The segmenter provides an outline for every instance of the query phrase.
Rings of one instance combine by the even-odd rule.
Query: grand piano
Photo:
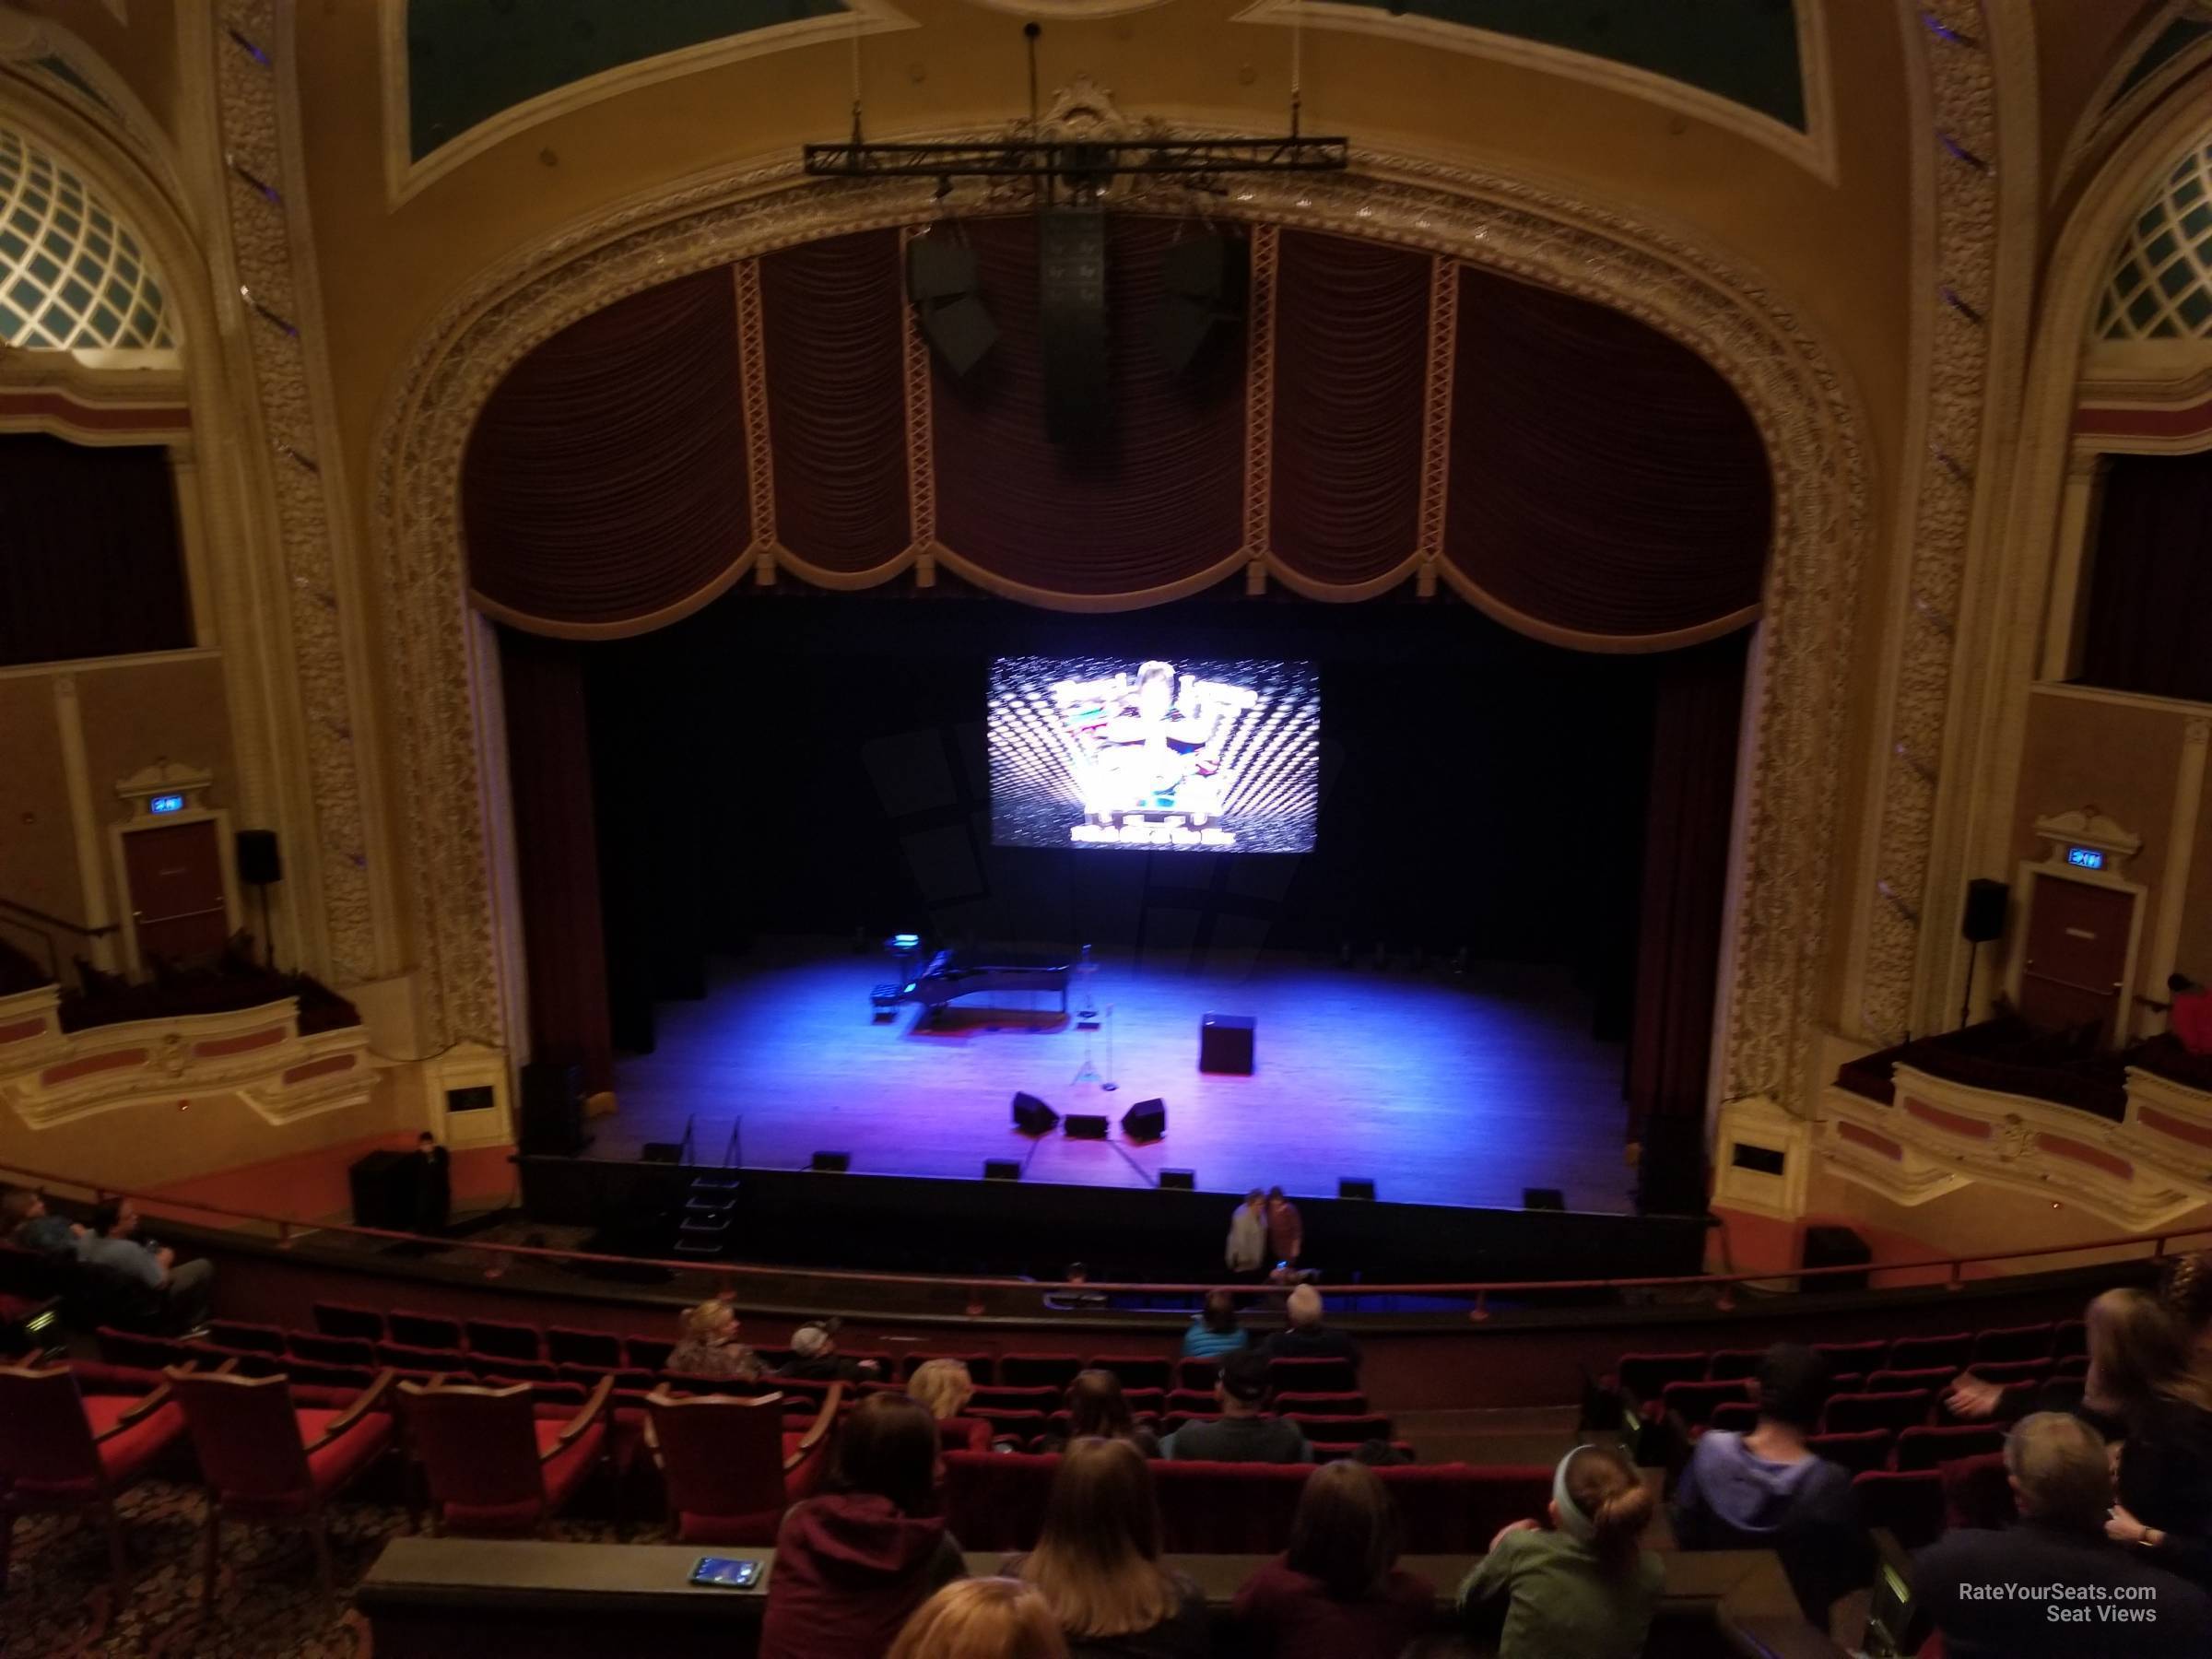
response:
[[[961,951],[947,949],[936,952],[922,971],[900,988],[898,1001],[921,1004],[934,1021],[953,1000],[982,993],[1018,991],[1058,993],[1062,1015],[1068,1013],[1067,998],[1074,965],[1063,958],[988,949]]]

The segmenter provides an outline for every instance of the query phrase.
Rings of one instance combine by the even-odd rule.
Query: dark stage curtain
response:
[[[171,478],[166,451],[159,447],[90,447],[37,434],[0,435],[0,665],[190,648],[194,639]]]
[[[797,246],[762,258],[760,275],[778,541],[794,556],[823,571],[850,574],[881,567],[901,553],[911,542],[907,475],[900,232],[887,229]]]
[[[501,629],[501,669],[534,1059],[580,1064],[592,1091],[612,1088],[612,1052],[582,653],[593,647]]]
[[[1297,231],[1282,232],[1276,294],[1271,539],[1273,550],[1299,573],[1333,585],[1352,585],[1379,577],[1417,551],[1431,258],[1386,245]]]
[[[2081,680],[2087,684],[2145,694],[2201,701],[2212,700],[2212,453],[2178,456],[2115,456],[2109,465],[2090,572]]]
[[[963,380],[935,366],[933,402],[938,537],[947,549],[1008,582],[1069,595],[1134,595],[1191,577],[1232,556],[1242,541],[1243,341],[1241,334],[1178,376],[1171,372],[1148,339],[1152,313],[1164,298],[1159,259],[1175,233],[1171,221],[1112,215],[1107,227],[1108,300],[1114,428],[1110,437],[1091,447],[1058,446],[1046,438],[1034,219],[1026,216],[967,221],[964,230],[978,251],[983,298],[1002,333],[994,349]]]
[[[1771,483],[1762,442],[1747,409],[1720,374],[1691,351],[1630,317],[1594,303],[1465,267],[1459,299],[1445,556],[1484,593],[1544,626],[1633,642],[1705,627],[1758,604],[1771,532]]]
[[[691,598],[727,571],[745,552],[751,535],[732,271],[723,266],[632,295],[569,327],[523,358],[493,393],[472,436],[463,465],[462,500],[471,583],[477,594],[524,625],[601,626],[640,621]]]
[[[1740,631],[1715,641],[1666,654],[1657,665],[1652,760],[1646,818],[1635,1012],[1630,1037],[1628,1076],[1631,1135],[1656,1119],[1703,1120],[1715,1009],[1747,634]]]

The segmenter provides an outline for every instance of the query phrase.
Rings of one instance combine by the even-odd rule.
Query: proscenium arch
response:
[[[1623,311],[1699,352],[1731,382],[1759,429],[1775,478],[1774,536],[1745,702],[1712,1079],[1717,1099],[1762,1096],[1801,1111],[1827,927],[1852,636],[1869,522],[1864,420],[1829,351],[1758,273],[1733,265],[1676,233],[1519,180],[1396,155],[1356,150],[1351,173],[1323,178],[1253,178],[1212,211],[1257,223],[1380,240],[1461,260]],[[570,324],[625,296],[682,276],[830,235],[923,222],[935,215],[931,181],[813,182],[791,160],[692,183],[571,229],[501,263],[445,308],[405,366],[378,424],[371,533],[381,553],[402,748],[411,771],[412,924],[433,1041],[522,1042],[519,925],[502,872],[512,856],[495,658],[486,623],[469,610],[459,498],[464,447],[491,390],[526,352]]]

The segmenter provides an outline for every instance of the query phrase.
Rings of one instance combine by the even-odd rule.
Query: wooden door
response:
[[[125,870],[140,961],[149,967],[157,956],[176,963],[213,958],[220,952],[229,931],[217,823],[210,819],[128,832],[123,838]]]
[[[2136,895],[2126,891],[2050,876],[2038,876],[2033,882],[2020,995],[2020,1012],[2031,1024],[2049,1029],[2078,1028],[2096,1021],[2106,1042],[2116,1035]]]

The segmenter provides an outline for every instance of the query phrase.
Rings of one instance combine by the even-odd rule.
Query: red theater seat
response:
[[[1898,1435],[1893,1466],[1901,1471],[1934,1469],[1948,1462],[2001,1452],[2006,1435],[2005,1429],[1993,1425],[1959,1425],[1936,1427],[1923,1426],[1905,1429]]]
[[[670,1339],[631,1334],[622,1338],[626,1364],[632,1369],[657,1372],[666,1370],[677,1343]]]
[[[2056,1361],[2087,1357],[2086,1322],[2080,1318],[2054,1322],[2052,1358]]]
[[[474,1375],[474,1363],[470,1356],[461,1350],[424,1348],[385,1340],[375,1345],[379,1366],[407,1371]]]
[[[1645,1354],[1623,1355],[1617,1372],[1619,1388],[1633,1401],[1641,1403],[1657,1400],[1670,1383],[1701,1382],[1706,1378],[1709,1362],[1709,1354],[1702,1351],[1692,1353]]]
[[[1213,1414],[1218,1411],[1218,1397],[1213,1389],[1203,1391],[1178,1389],[1169,1392],[1163,1402],[1163,1409],[1170,1413],[1196,1414]]]
[[[1975,1337],[1971,1357],[1977,1367],[1984,1362],[2046,1360],[2051,1357],[2053,1334],[2052,1324],[2042,1324],[1983,1330]]]
[[[1891,1430],[1877,1429],[1841,1433],[1819,1434],[1807,1437],[1807,1445],[1814,1453],[1855,1473],[1886,1467],[1890,1458],[1895,1436]]]
[[[1163,1357],[1125,1354],[1102,1354],[1092,1357],[1088,1363],[1091,1368],[1109,1371],[1116,1376],[1125,1393],[1136,1389],[1166,1389],[1171,1386],[1173,1364]]]
[[[1973,1339],[1971,1334],[1962,1332],[1945,1335],[1898,1337],[1891,1343],[1887,1367],[1876,1368],[1898,1371],[1947,1367],[1955,1371],[1965,1367],[1972,1350]]]
[[[1860,1504],[1862,1523],[1869,1528],[1887,1527],[1908,1550],[1921,1547],[1940,1535],[1945,1526],[1946,1502],[1941,1473],[1936,1470],[1900,1472],[1876,1470],[1856,1475],[1853,1485]]]
[[[376,1360],[374,1342],[358,1337],[336,1337],[294,1329],[288,1334],[288,1350],[295,1358],[323,1364],[374,1368]]]
[[[1215,1358],[1182,1358],[1175,1362],[1172,1388],[1210,1394],[1215,1386],[1220,1363]]]
[[[543,1356],[543,1335],[536,1325],[471,1318],[465,1322],[465,1347],[477,1354],[512,1359],[537,1360]]]
[[[547,1359],[557,1364],[571,1363],[614,1369],[623,1365],[623,1337],[615,1334],[549,1325],[545,1332]]]
[[[332,1365],[317,1361],[287,1358],[283,1375],[297,1387],[314,1387],[357,1394],[371,1385],[378,1373],[373,1366]]]
[[[1269,1369],[1271,1387],[1278,1394],[1350,1393],[1359,1390],[1357,1366],[1348,1359],[1329,1358],[1272,1359]]]
[[[666,1489],[669,1535],[676,1543],[761,1547],[773,1544],[787,1503],[811,1485],[818,1451],[825,1443],[836,1418],[842,1392],[834,1387],[809,1428],[798,1436],[783,1431],[781,1397],[772,1394],[753,1400],[723,1397],[677,1398],[656,1392],[647,1402],[647,1439]]]
[[[1724,1403],[1745,1401],[1748,1395],[1748,1385],[1741,1381],[1713,1382],[1701,1381],[1670,1382],[1663,1389],[1660,1398],[1662,1411],[1679,1418],[1685,1425],[1694,1428],[1703,1427],[1714,1407]]]
[[[195,1357],[194,1348],[180,1339],[136,1333],[103,1325],[96,1331],[96,1339],[102,1362],[111,1366],[130,1368],[155,1373],[171,1365],[189,1362]]]
[[[1764,1349],[1724,1349],[1712,1352],[1706,1380],[1719,1382],[1753,1379],[1764,1359]]]
[[[998,1371],[1002,1384],[1009,1388],[1045,1388],[1062,1391],[1084,1367],[1082,1359],[1075,1354],[1010,1353],[1001,1356]]]
[[[1888,1392],[1838,1394],[1830,1396],[1824,1408],[1820,1425],[1822,1433],[1842,1433],[1872,1429],[1900,1430],[1926,1422],[1933,1396],[1926,1389]]]
[[[500,1382],[557,1382],[574,1380],[566,1375],[567,1368],[557,1368],[544,1361],[503,1358],[496,1354],[471,1352],[466,1356],[468,1371],[477,1376]]]
[[[408,1310],[394,1309],[386,1316],[386,1331],[390,1341],[416,1348],[458,1350],[465,1347],[462,1321],[453,1317]]]
[[[1753,1402],[1742,1400],[1723,1401],[1713,1406],[1705,1424],[1706,1430],[1744,1433],[1756,1427],[1758,1413],[1757,1406]]]
[[[1820,1356],[1830,1374],[1831,1387],[1836,1378],[1847,1373],[1862,1376],[1885,1366],[1889,1344],[1882,1339],[1849,1343],[1816,1343],[1812,1345],[1815,1353]]]
[[[1048,1387],[978,1387],[971,1399],[971,1406],[989,1410],[1031,1410],[1048,1412],[1058,1407],[1064,1396],[1064,1390]]]
[[[1369,1411],[1365,1395],[1357,1392],[1313,1394],[1278,1392],[1273,1398],[1272,1410],[1284,1415],[1335,1416],[1363,1416]]]
[[[1952,1368],[1939,1366],[1909,1371],[1898,1370],[1877,1371],[1867,1377],[1859,1392],[1882,1393],[1918,1389],[1927,1390],[1933,1394],[1941,1394],[1961,1372]]]
[[[497,1388],[401,1383],[409,1444],[423,1471],[433,1519],[442,1532],[469,1535],[526,1535],[543,1531],[549,1518],[571,1502],[593,1470],[609,1464],[608,1408],[612,1382],[603,1383],[573,1416],[545,1415],[535,1406],[528,1384]]]
[[[25,1513],[92,1510],[100,1514],[107,1529],[113,1585],[119,1598],[129,1594],[130,1573],[124,1525],[114,1500],[186,1431],[184,1418],[157,1375],[106,1364],[71,1367],[0,1366],[0,1589],[4,1589],[15,1520]]]
[[[214,1345],[236,1351],[252,1351],[280,1355],[288,1350],[286,1333],[281,1327],[229,1320],[211,1320],[209,1324],[207,1340]]]
[[[1392,1418],[1386,1415],[1306,1415],[1285,1411],[1280,1414],[1298,1425],[1311,1442],[1324,1440],[1356,1444],[1373,1440],[1390,1441],[1393,1431]]]
[[[991,1385],[996,1379],[996,1358],[993,1354],[978,1352],[955,1353],[909,1352],[900,1360],[896,1374],[901,1382],[911,1377],[920,1365],[934,1359],[946,1359],[958,1360],[966,1366],[971,1382],[980,1387]]]
[[[381,1310],[343,1303],[317,1301],[311,1306],[315,1329],[325,1335],[363,1338],[372,1341],[383,1340],[386,1335],[384,1314]]]
[[[2012,1361],[1976,1361],[1971,1370],[1972,1375],[1984,1381],[2007,1385],[2016,1383],[2042,1382],[2052,1370],[2052,1362],[2047,1359],[2027,1359]]]

